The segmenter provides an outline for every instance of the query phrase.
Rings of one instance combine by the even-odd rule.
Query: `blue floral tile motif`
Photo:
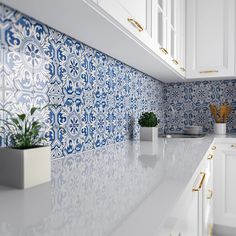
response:
[[[141,113],[146,110],[154,110],[164,124],[163,93],[163,83],[153,79],[142,73],[84,44],[50,28],[22,14],[3,5],[0,5],[1,25],[1,49],[0,72],[0,106],[13,112],[20,109],[27,110],[31,105],[42,106],[48,103],[62,105],[58,107],[51,107],[48,115],[50,122],[49,140],[52,148],[52,158],[54,159],[103,146],[109,144],[124,141],[131,137],[137,139],[139,135],[138,119]]]
[[[228,102],[232,106],[233,110],[231,114],[227,123],[227,128],[229,132],[236,132],[236,111],[235,107],[236,101],[236,80],[225,80],[223,81],[208,81],[198,82],[176,83],[165,84],[165,102],[166,106],[165,119],[167,131],[172,132],[181,131],[185,126],[192,125],[199,125],[203,126],[205,131],[212,131],[213,127],[213,119],[210,112],[209,108],[209,104],[214,103],[218,105],[224,102]]]
[[[185,125],[203,125],[207,131],[212,129],[212,120],[208,107],[211,102],[218,104],[227,100],[236,110],[236,80],[225,81],[176,83],[165,84],[142,73],[111,57],[61,33],[12,9],[0,4],[0,107],[15,112],[21,110],[26,111],[32,106],[43,106],[49,103],[59,105],[61,107],[51,107],[49,112],[45,112],[44,118],[48,124],[49,133],[48,135],[52,150],[52,158],[55,159],[126,140],[130,138],[139,139],[139,130],[138,119],[143,111],[154,111],[161,120],[160,131],[165,126],[168,131],[181,131]],[[235,112],[229,117],[228,131],[236,131],[236,123]],[[0,146],[4,145],[3,138],[0,134]],[[0,118],[4,118],[4,114],[0,111]]]

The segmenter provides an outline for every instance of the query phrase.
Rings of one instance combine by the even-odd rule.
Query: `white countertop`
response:
[[[135,142],[129,141],[108,146],[104,148],[83,153],[77,156],[69,156],[63,159],[52,162],[52,183],[43,185],[23,191],[4,187],[0,187],[0,235],[13,236],[37,236],[105,236],[109,235],[116,236],[147,236],[156,233],[170,213],[213,140],[213,135],[198,139],[167,139],[159,138],[158,143],[154,144],[147,142]]]

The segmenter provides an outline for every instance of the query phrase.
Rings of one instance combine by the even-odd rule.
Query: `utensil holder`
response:
[[[219,135],[223,135],[226,134],[226,123],[215,123],[214,126],[214,133]]]

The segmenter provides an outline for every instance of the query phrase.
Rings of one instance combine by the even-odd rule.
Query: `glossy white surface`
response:
[[[82,236],[125,235],[146,236],[156,234],[165,220],[168,216],[213,140],[213,136],[199,139],[160,139],[154,145],[149,142],[124,142],[101,149],[84,153],[78,156],[71,156],[64,159],[52,162],[52,183],[44,185],[23,191],[2,187],[0,189],[0,235],[25,235],[43,235],[72,236],[77,235]]]

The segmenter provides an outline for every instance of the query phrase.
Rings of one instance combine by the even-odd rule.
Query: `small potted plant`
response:
[[[215,121],[214,126],[214,133],[217,134],[226,134],[226,123],[230,113],[231,113],[231,109],[232,110],[228,103],[224,103],[218,107],[214,104],[210,104],[210,110],[213,117]]]
[[[160,121],[159,120],[155,114],[154,112],[143,112],[138,122],[141,127],[140,130],[140,139],[144,141],[153,141],[157,140],[158,136],[158,127],[157,127]]]
[[[45,139],[45,135],[42,129],[44,125],[44,123],[35,117],[36,111],[41,111],[47,107],[41,108],[32,107],[28,114],[22,113],[13,115],[8,111],[1,109],[3,111],[7,114],[8,119],[1,119],[2,124],[1,131],[4,134],[6,147],[0,148],[0,184],[23,189],[35,186],[47,182],[51,181],[51,165],[50,154],[51,150],[49,146],[43,146],[42,144]]]

